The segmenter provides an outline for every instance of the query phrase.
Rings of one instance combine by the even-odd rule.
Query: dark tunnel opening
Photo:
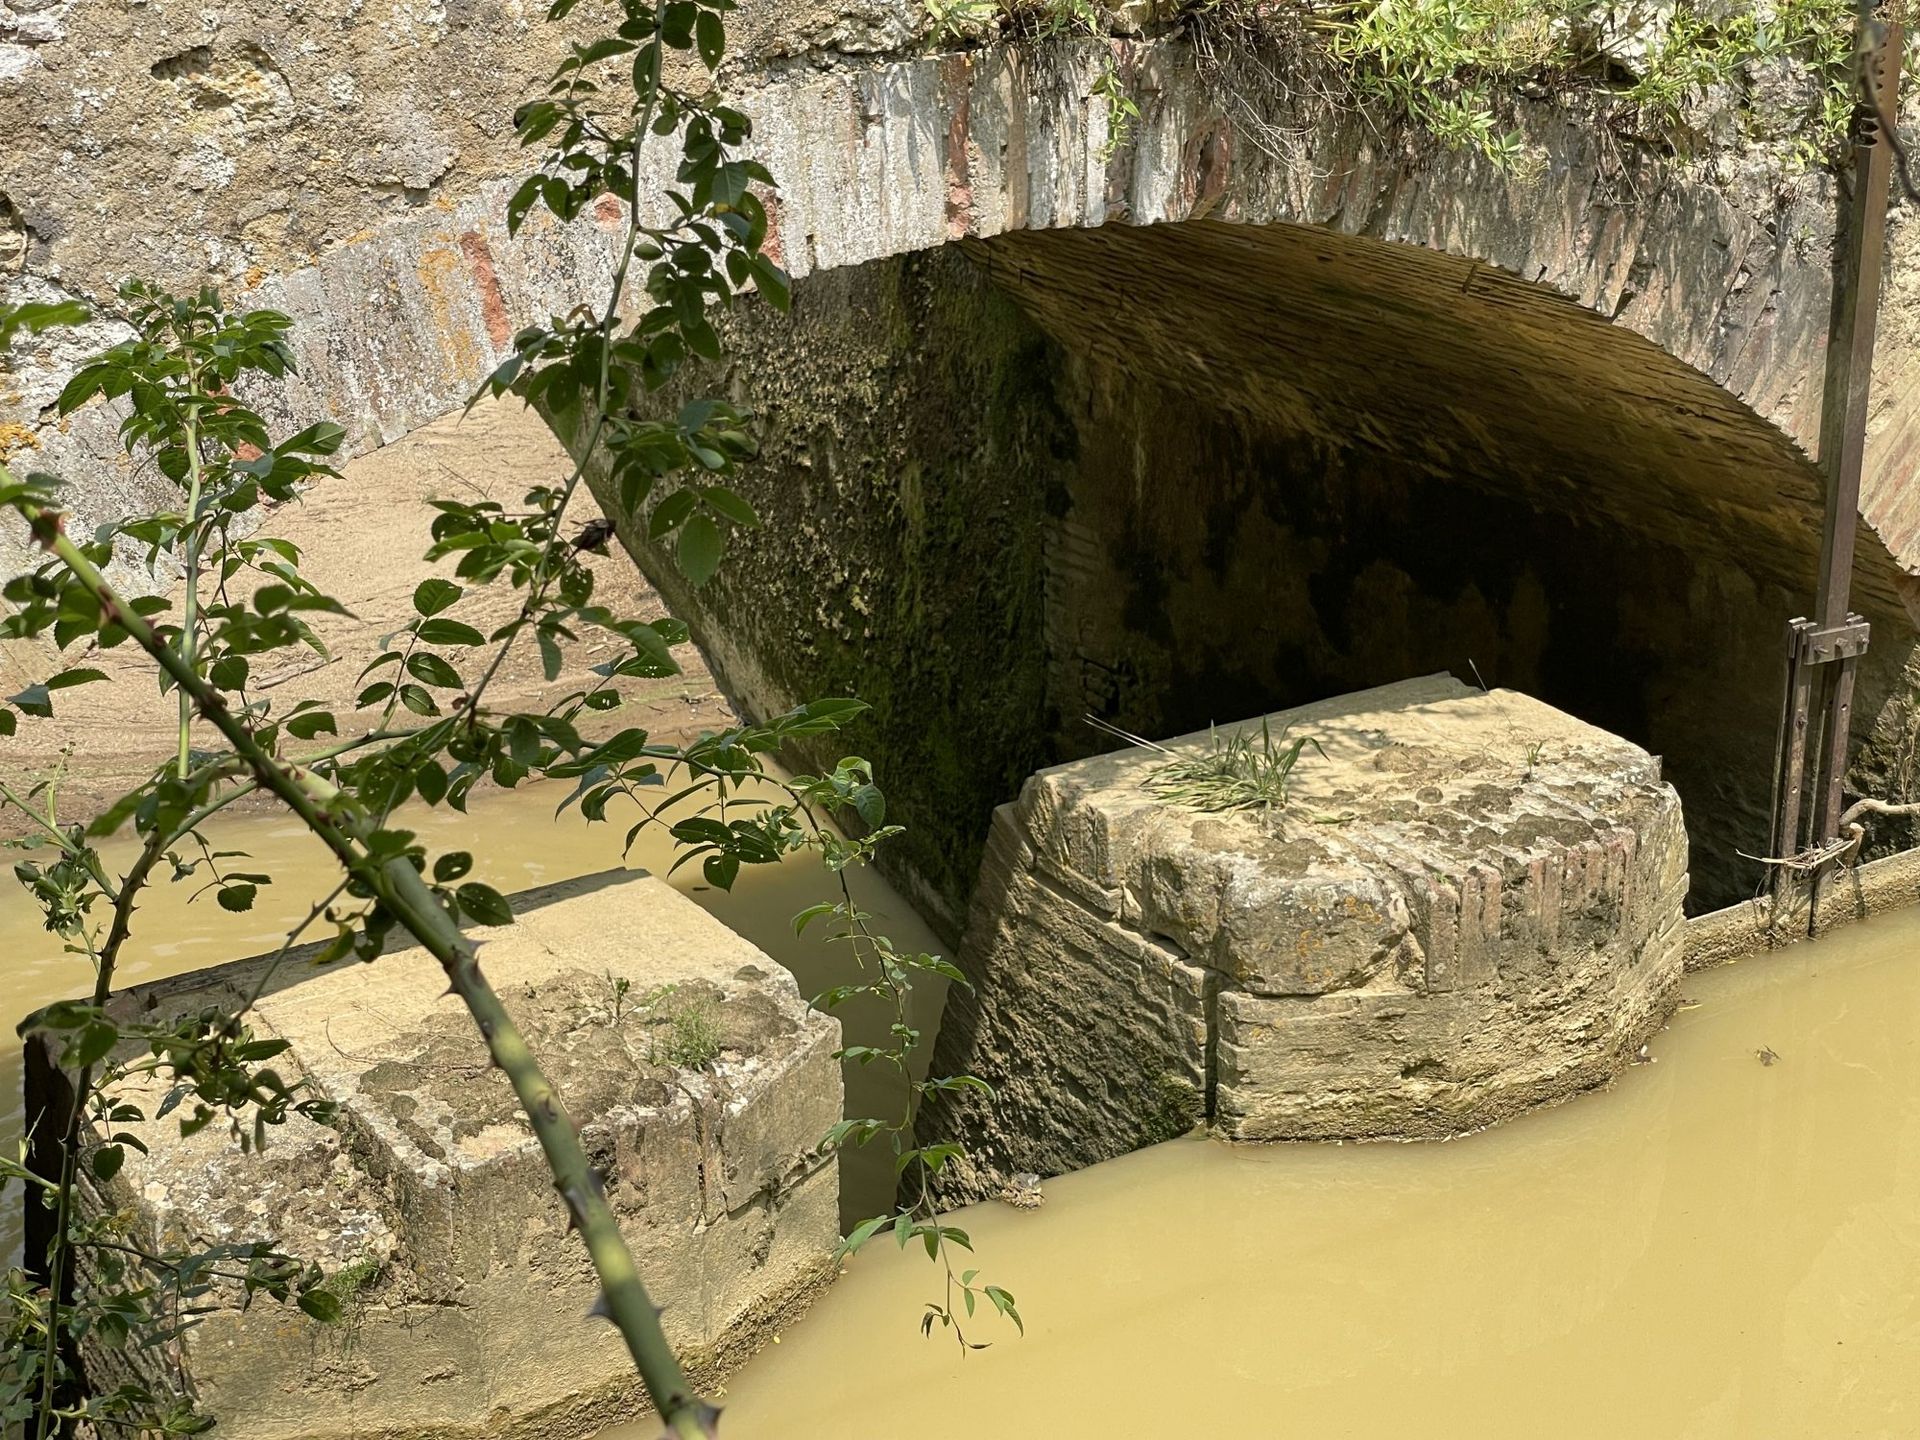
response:
[[[1688,812],[1696,912],[1752,894],[1767,824],[1784,624],[1810,596],[1819,526],[1817,473],[1788,439],[1708,378],[1564,297],[1460,257],[1298,227],[1190,224],[1013,234],[807,277],[788,318],[750,307],[735,318],[733,396],[762,416],[765,455],[748,481],[749,499],[818,541],[818,554],[743,544],[725,576],[697,595],[647,563],[750,713],[839,689],[875,703],[863,749],[892,778],[893,815],[908,826],[893,867],[939,928],[958,934],[989,816],[1035,769],[1112,745],[1084,716],[1159,738],[1433,671],[1526,692],[1660,754]],[[1856,714],[1867,718],[1893,689],[1910,642],[1886,557],[1863,537],[1857,599],[1878,631]]]

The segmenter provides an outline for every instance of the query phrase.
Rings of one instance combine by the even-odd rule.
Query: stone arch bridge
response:
[[[747,6],[731,81],[776,179],[775,245],[799,283],[791,319],[743,307],[725,385],[764,416],[768,445],[747,487],[774,525],[749,537],[708,592],[685,594],[628,522],[622,536],[702,638],[724,683],[750,711],[845,687],[878,702],[865,750],[883,766],[909,835],[897,862],[936,922],[957,929],[990,810],[1039,765],[1099,747],[1083,713],[1162,735],[1438,668],[1524,689],[1663,753],[1691,812],[1697,902],[1731,899],[1752,881],[1733,853],[1763,836],[1783,622],[1810,601],[1820,523],[1818,477],[1805,452],[1817,434],[1837,182],[1737,150],[1680,165],[1633,149],[1578,96],[1523,105],[1528,163],[1504,172],[1293,82],[1282,58],[1187,30],[1123,41],[1055,40],[928,54],[910,0],[821,10]],[[332,414],[365,450],[459,407],[523,321],[566,308],[605,284],[615,216],[505,236],[503,207],[518,167],[508,118],[559,44],[516,0],[440,6],[324,3],[276,16],[12,0],[0,6],[0,112],[18,137],[0,172],[0,259],[11,294],[109,296],[125,275],[217,283],[296,317],[302,364],[289,419]],[[1911,576],[1920,566],[1915,230],[1896,215],[1856,567],[1856,601],[1877,627],[1863,686],[1861,784],[1899,789],[1914,746],[1905,706]],[[141,502],[148,480],[112,460],[111,415],[53,423],[48,406],[74,359],[113,327],[23,345],[0,374],[0,444],[75,478],[76,509],[96,521]],[[1096,86],[1110,63],[1140,115],[1120,134]]]

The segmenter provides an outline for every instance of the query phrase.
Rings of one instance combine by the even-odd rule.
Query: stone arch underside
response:
[[[796,277],[884,269],[896,316],[917,324],[904,292],[951,282],[899,259],[961,242],[993,296],[960,303],[998,327],[999,355],[1050,381],[1021,414],[1017,444],[1045,508],[1075,505],[1047,449],[1082,451],[1088,427],[1065,410],[1121,381],[1185,397],[1217,453],[1233,432],[1306,455],[1328,473],[1413,475],[1487,496],[1486,524],[1512,528],[1544,513],[1645,538],[1654,564],[1711,551],[1728,563],[1684,584],[1723,631],[1809,590],[1818,488],[1798,442],[1816,434],[1834,196],[1823,176],[1773,181],[1748,195],[1617,153],[1574,108],[1541,103],[1522,115],[1538,164],[1522,177],[1307,97],[1250,90],[1173,38],[1115,45],[1065,41],[745,77],[741,102],[757,121],[759,153],[780,180],[772,247]],[[287,419],[334,414],[364,449],[458,406],[524,322],[565,307],[604,284],[615,226],[610,212],[565,231],[536,223],[510,241],[501,223],[508,183],[478,180],[462,193],[446,188],[292,272],[257,277],[249,298],[294,314],[303,364]],[[50,467],[84,475],[76,508],[96,520],[141,502],[141,479],[110,463],[112,417],[95,413],[54,428],[42,411],[73,352],[48,346],[8,377]],[[1898,461],[1910,426],[1900,399],[1884,400],[1864,497],[1859,602],[1889,631],[1902,621],[1903,567],[1877,536],[1910,534]],[[53,252],[95,218],[15,193],[10,199]],[[1093,85],[1110,54],[1141,115],[1118,145]],[[103,294],[118,277],[56,264],[22,283]],[[800,677],[752,678],[747,646],[736,646],[741,692],[774,700]],[[922,887],[954,906],[963,853]],[[820,633],[874,631],[834,618],[836,598],[815,604]],[[1667,605],[1630,619],[1649,629],[1682,624]],[[750,395],[757,384],[747,363],[732,382]],[[895,499],[925,512],[926,494]]]

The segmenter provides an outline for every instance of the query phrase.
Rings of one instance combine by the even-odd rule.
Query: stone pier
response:
[[[1473,690],[1448,676],[1428,676],[1267,716],[1272,736],[1309,737],[1284,806],[1209,812],[1169,798],[1157,773],[1167,753],[1137,746],[1039,772],[996,817],[959,962],[974,987],[951,995],[935,1065],[982,1075],[999,1095],[935,1117],[982,1139],[991,1171],[1059,1174],[1180,1133],[1206,1117],[1217,1135],[1242,1140],[1439,1137],[1471,1130],[1609,1081],[1667,1016],[1681,971],[1687,848],[1678,798],[1648,753],[1517,692]],[[1169,742],[1172,752],[1200,752],[1214,742],[1206,732]]]
[[[297,953],[279,966],[251,1017],[256,1034],[293,1042],[275,1065],[302,1075],[343,1108],[333,1129],[296,1119],[269,1131],[266,1151],[248,1154],[218,1125],[182,1140],[173,1117],[130,1127],[150,1144],[88,1201],[126,1214],[137,1236],[196,1247],[266,1238],[333,1274],[344,1317],[321,1325],[288,1306],[216,1292],[213,1312],[164,1351],[88,1353],[96,1384],[148,1366],[177,1372],[230,1440],[571,1440],[644,1409],[644,1399],[617,1330],[589,1314],[598,1285],[515,1098],[431,956],[413,949],[316,973]],[[837,1237],[838,1163],[816,1149],[841,1112],[838,1023],[809,1011],[786,971],[658,879],[630,871],[552,886],[516,902],[517,924],[488,933],[481,962],[578,1123],[674,1345],[698,1383],[710,1385],[804,1306],[827,1277]],[[232,1007],[257,984],[265,961],[247,961],[123,992],[113,1004],[153,1015]],[[153,1115],[162,1095],[138,1096]]]

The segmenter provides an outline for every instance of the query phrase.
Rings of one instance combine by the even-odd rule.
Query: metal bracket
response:
[[[1866,652],[1870,638],[1870,624],[1858,614],[1849,614],[1844,624],[1827,627],[1814,627],[1802,617],[1790,622],[1800,663],[1816,665],[1847,658],[1857,658]]]

